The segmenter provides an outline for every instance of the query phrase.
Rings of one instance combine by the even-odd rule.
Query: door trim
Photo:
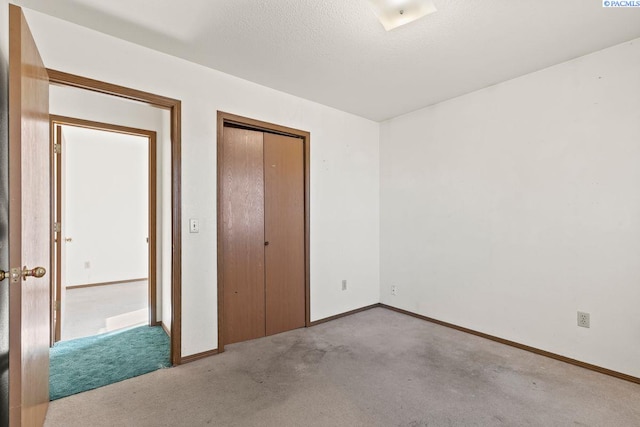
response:
[[[181,262],[181,162],[181,101],[158,95],[55,70],[47,69],[51,83],[79,88],[114,96],[146,103],[159,108],[169,110],[171,119],[171,163],[172,243],[171,322],[171,363],[175,366],[181,364],[181,271],[182,267]]]
[[[217,267],[218,329],[218,353],[224,352],[223,324],[224,320],[224,279],[222,271],[223,254],[222,235],[223,228],[222,224],[221,191],[223,155],[222,147],[225,125],[233,125],[253,130],[290,136],[302,139],[304,147],[304,218],[305,230],[304,234],[305,260],[305,327],[311,327],[310,314],[310,136],[309,132],[257,120],[229,113],[217,111],[217,227]]]
[[[157,133],[154,131],[128,127],[112,124],[56,115],[50,115],[50,135],[56,135],[56,140],[50,140],[52,150],[55,143],[62,144],[61,138],[62,126],[69,126],[143,137],[148,139],[148,268],[148,278],[142,280],[148,280],[148,301],[149,313],[148,324],[153,327],[156,323],[157,313],[157,180]],[[55,260],[55,294],[52,288],[51,296],[56,295],[56,300],[51,302],[52,318],[54,309],[59,308],[61,289],[62,234],[58,233],[55,251],[52,256]],[[54,222],[61,222],[62,214],[62,200],[61,196],[62,186],[61,154],[52,159],[56,164],[55,172],[51,167],[51,182],[56,182],[55,203],[56,208]],[[55,325],[55,342],[60,341],[61,337],[61,323],[58,316]],[[54,231],[52,237],[52,242],[56,240],[56,232]],[[51,265],[54,266],[53,259]]]

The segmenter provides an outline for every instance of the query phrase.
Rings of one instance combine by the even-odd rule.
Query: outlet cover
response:
[[[590,314],[585,312],[578,312],[577,315],[577,324],[579,327],[590,328]]]
[[[391,288],[391,294],[395,296],[396,294],[397,296],[397,286],[395,285],[394,284]]]

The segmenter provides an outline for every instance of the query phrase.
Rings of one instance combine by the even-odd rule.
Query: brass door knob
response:
[[[2,281],[10,276],[10,273],[6,271],[0,270],[0,281]]]
[[[39,278],[43,277],[46,273],[46,269],[42,267],[37,267],[32,269],[28,269],[25,265],[22,270],[22,274],[23,280],[26,280],[28,276],[29,277],[34,277]]]

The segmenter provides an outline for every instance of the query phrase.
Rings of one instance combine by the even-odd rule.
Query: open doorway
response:
[[[181,349],[181,127],[181,101],[56,70],[46,69],[49,76],[50,114],[68,117],[78,117],[89,121],[116,123],[120,126],[155,130],[157,134],[158,210],[157,236],[158,254],[156,261],[157,280],[158,284],[157,291],[156,318],[171,338],[171,365],[182,364]],[[51,318],[55,315],[56,300],[51,298]],[[55,231],[51,236],[52,252],[54,251]],[[51,222],[55,224],[55,213],[52,208]],[[55,158],[52,145],[51,170]],[[53,288],[50,295],[56,296]],[[54,277],[58,273],[51,271]]]
[[[53,317],[54,341],[65,341],[147,324],[157,326],[156,239],[156,132],[104,123],[52,115],[50,119],[55,157],[54,169],[55,249],[56,278],[55,293],[56,309]]]
[[[179,305],[173,304],[179,292],[179,233],[175,232],[175,223],[179,217],[176,192],[179,187],[175,157],[178,133],[174,131],[175,118],[179,117],[179,102],[158,98],[173,107],[159,107],[153,102],[117,95],[115,91],[136,91],[50,70],[52,77],[49,89],[52,186],[52,232],[51,342],[56,344],[50,350],[50,398],[55,399],[105,385],[180,363]]]

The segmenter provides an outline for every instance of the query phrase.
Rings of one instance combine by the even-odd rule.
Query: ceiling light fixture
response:
[[[388,31],[416,20],[437,11],[437,10],[432,0],[369,0],[378,18],[386,30]]]

